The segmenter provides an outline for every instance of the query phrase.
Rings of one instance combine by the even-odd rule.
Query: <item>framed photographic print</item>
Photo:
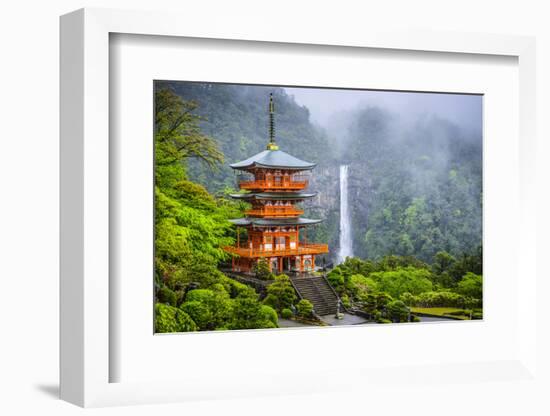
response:
[[[211,29],[164,14],[83,9],[61,18],[62,115],[61,128],[61,272],[61,398],[83,406],[147,403],[226,397],[311,393],[359,389],[382,391],[397,378],[403,390],[436,384],[533,380],[536,324],[532,321],[536,273],[530,260],[535,242],[530,179],[533,172],[534,48],[531,38],[481,35],[365,32],[362,37],[311,30],[307,39],[292,29],[282,33],[270,25],[237,36],[223,22]]]
[[[155,333],[370,324],[379,323],[425,322],[482,319],[482,95],[266,86],[154,80],[155,107]]]

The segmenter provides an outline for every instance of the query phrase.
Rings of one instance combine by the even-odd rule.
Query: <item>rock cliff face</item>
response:
[[[330,251],[326,261],[335,261],[339,248],[340,202],[340,192],[339,163],[335,163],[319,166],[312,171],[309,190],[318,192],[317,196],[304,203],[305,213],[307,217],[323,219],[323,223],[308,229],[308,241],[328,242]],[[353,254],[357,256],[366,257],[364,240],[368,224],[369,210],[371,206],[371,198],[377,197],[372,189],[368,173],[367,163],[354,162],[349,164],[348,193],[351,217],[353,244]]]
[[[360,163],[356,162],[349,165],[349,180],[348,178],[349,187],[348,192],[352,218],[353,250],[354,256],[361,257],[367,257],[364,247],[364,241],[365,235],[368,229],[368,221],[372,200],[375,196],[372,188],[367,165],[366,163]]]
[[[318,166],[314,169],[310,178],[310,190],[318,193],[317,196],[308,201],[304,202],[305,216],[323,219],[322,223],[313,227],[308,230],[308,237],[309,241],[325,242],[329,244],[329,254],[326,258],[327,262],[333,262],[338,251],[339,229],[339,169],[337,164],[332,165],[322,165]]]

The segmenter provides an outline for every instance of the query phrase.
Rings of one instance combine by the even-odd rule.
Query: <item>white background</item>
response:
[[[548,27],[548,12],[543,9],[544,2],[464,1],[451,3],[439,1],[355,2],[316,2],[278,1],[269,3],[269,10],[261,10],[259,2],[215,2],[201,1],[201,5],[164,1],[54,1],[49,2],[23,1],[3,5],[0,16],[1,43],[1,132],[0,169],[3,191],[0,231],[2,237],[1,258],[2,298],[0,304],[3,330],[0,351],[0,411],[4,414],[28,414],[35,411],[44,414],[73,414],[83,410],[57,400],[58,334],[58,39],[58,15],[83,6],[170,9],[185,11],[193,18],[204,18],[207,25],[209,14],[248,14],[252,20],[273,19],[281,22],[281,31],[287,24],[316,25],[357,27],[358,36],[363,25],[376,25],[532,35],[538,36],[538,102],[539,164],[540,175],[548,174],[548,157],[550,130],[544,116],[550,113],[550,31]],[[386,391],[375,397],[367,394],[339,392],[309,396],[166,405],[94,410],[101,414],[149,414],[155,412],[199,414],[296,414],[305,412],[322,414],[369,413],[393,414],[398,412],[430,414],[549,414],[543,390],[533,390],[526,384],[495,383],[487,385],[482,394],[473,386],[458,381],[452,395],[440,386],[433,385],[433,394],[388,385]],[[540,179],[540,213],[549,213],[547,182]],[[548,219],[541,218],[539,233],[541,255],[548,246],[540,236],[548,235]],[[539,355],[539,367],[549,374],[548,353]],[[543,350],[550,351],[548,330],[539,334]],[[538,289],[540,293],[550,293],[548,282],[542,281]],[[540,304],[540,314],[548,313],[545,306]]]

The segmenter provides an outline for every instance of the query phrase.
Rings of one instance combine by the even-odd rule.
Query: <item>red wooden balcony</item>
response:
[[[252,248],[228,246],[224,247],[224,250],[229,253],[243,257],[249,258],[272,257],[308,255],[314,255],[328,253],[328,244],[312,244],[314,243],[307,244],[301,243],[294,249],[289,248],[266,250],[261,250],[257,248]]]
[[[278,191],[283,190],[294,191],[301,190],[305,189],[308,185],[308,180],[302,180],[298,181],[292,180],[285,178],[281,178],[279,181],[276,177],[272,179],[260,180],[243,180],[239,182],[239,188],[247,190],[269,190]]]
[[[304,211],[293,206],[266,206],[260,209],[254,209],[246,210],[245,214],[249,216],[260,217],[294,217],[302,215]]]

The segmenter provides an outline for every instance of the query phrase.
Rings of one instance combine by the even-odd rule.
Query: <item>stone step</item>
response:
[[[301,298],[309,300],[313,304],[315,312],[319,315],[327,315],[336,313],[338,298],[327,282],[323,277],[315,276],[295,278],[292,281]]]

